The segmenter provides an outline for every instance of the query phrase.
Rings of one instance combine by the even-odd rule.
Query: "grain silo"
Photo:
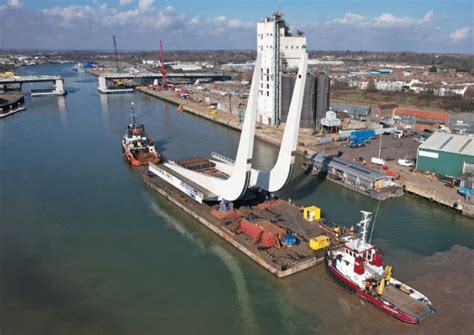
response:
[[[316,119],[318,123],[325,116],[325,112],[329,110],[330,96],[330,79],[325,73],[321,73],[317,75],[316,100]]]
[[[300,128],[311,129],[315,127],[316,89],[317,79],[312,75],[308,74],[306,80],[301,115]],[[297,76],[289,74],[282,74],[281,97],[281,122],[285,123],[287,118],[294,88]]]

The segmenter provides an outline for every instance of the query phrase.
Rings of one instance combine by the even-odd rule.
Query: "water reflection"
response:
[[[63,125],[67,125],[68,117],[67,115],[66,100],[64,96],[60,96],[58,97],[57,98],[57,102],[60,118],[61,122]]]

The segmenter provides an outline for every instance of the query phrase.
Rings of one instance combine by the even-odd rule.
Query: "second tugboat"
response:
[[[128,126],[127,133],[123,136],[122,143],[122,149],[124,158],[133,166],[137,166],[148,165],[149,163],[158,164],[161,160],[161,155],[157,152],[153,141],[148,138],[143,124],[138,123],[134,108],[133,101],[130,108],[131,118],[131,122]]]
[[[360,228],[358,236],[348,240],[342,248],[334,250],[328,249],[326,261],[327,270],[334,280],[351,292],[356,294],[383,311],[404,322],[415,324],[435,313],[435,309],[426,296],[407,285],[392,277],[392,266],[383,267],[382,253],[367,241],[368,227],[372,218],[370,212],[361,211],[363,215],[362,220],[357,224]]]

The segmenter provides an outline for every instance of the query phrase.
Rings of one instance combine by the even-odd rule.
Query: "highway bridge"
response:
[[[110,73],[102,74],[98,76],[98,88],[99,92],[104,93],[114,93],[130,91],[132,89],[117,89],[108,87],[107,82],[113,80],[123,80],[127,79],[134,80],[146,80],[151,82],[156,79],[162,79],[162,73],[143,72],[145,73]],[[182,79],[187,80],[191,83],[198,79],[205,79],[213,81],[221,81],[230,79],[230,76],[217,72],[186,72],[182,73],[167,73],[166,76],[169,79]]]
[[[6,85],[13,84],[17,84],[21,85],[27,83],[37,83],[50,82],[54,83],[54,88],[52,91],[48,92],[43,91],[37,95],[65,95],[66,93],[64,89],[64,80],[61,76],[55,75],[39,75],[37,76],[14,76],[6,78],[0,78],[0,86],[6,87]],[[34,95],[33,91],[31,95]]]

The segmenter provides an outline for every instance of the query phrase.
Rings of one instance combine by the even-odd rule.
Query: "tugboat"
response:
[[[334,250],[328,249],[326,256],[326,264],[328,272],[334,280],[350,292],[354,293],[388,314],[404,322],[416,324],[436,312],[434,307],[427,297],[413,288],[392,277],[392,266],[383,266],[382,253],[366,240],[372,213],[361,210],[363,218],[356,226],[360,227],[358,236],[348,239],[342,248]]]
[[[134,108],[133,101],[130,108],[131,118],[131,122],[128,126],[127,133],[123,136],[122,143],[122,149],[124,158],[133,166],[137,166],[148,165],[149,163],[158,164],[161,160],[161,156],[156,150],[153,141],[148,138],[143,124],[138,123]]]

